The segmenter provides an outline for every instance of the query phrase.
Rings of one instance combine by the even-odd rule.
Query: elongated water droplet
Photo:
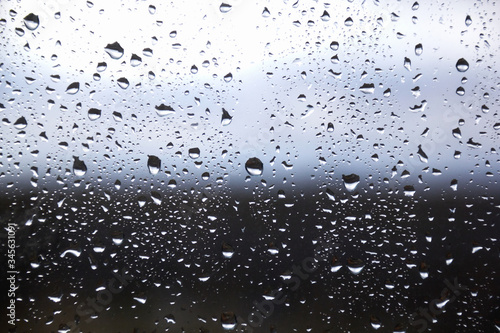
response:
[[[175,110],[170,106],[168,106],[162,103],[161,105],[155,107],[157,114],[162,117],[167,115],[175,113]]]
[[[152,175],[157,175],[161,168],[161,160],[156,156],[152,155],[148,155],[148,160],[147,164],[149,171]]]
[[[465,21],[465,23],[467,27],[471,25],[472,24],[472,20],[470,16],[471,15],[467,15]]]
[[[423,53],[423,47],[421,43],[420,43],[416,45],[415,48],[415,53],[418,57],[419,56]]]
[[[221,123],[224,127],[225,126],[229,125],[232,121],[232,117],[223,107],[222,112]]]
[[[248,159],[245,165],[246,170],[250,176],[257,176],[262,175],[263,171],[263,164],[261,160],[255,157],[251,157],[253,158]]]
[[[81,177],[85,175],[87,171],[87,167],[85,163],[78,158],[80,157],[74,156],[73,171],[74,175]]]
[[[373,94],[375,90],[375,85],[372,83],[365,83],[358,89],[362,92],[366,94]]]

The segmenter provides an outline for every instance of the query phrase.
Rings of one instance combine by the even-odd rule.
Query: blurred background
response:
[[[0,159],[2,266],[7,267],[7,223],[16,223],[17,280],[15,328],[4,320],[5,331],[20,332],[291,332],[471,332],[500,331],[499,288],[499,141],[499,21],[496,2],[451,1],[440,3],[420,3],[413,1],[226,1],[47,1],[3,1],[0,5],[0,117]],[[285,303],[276,305],[259,324],[251,321],[260,301],[272,302],[271,290],[283,292]],[[317,266],[304,276],[293,269],[313,257]],[[456,280],[463,287],[454,294],[449,288]],[[124,282],[120,291],[109,285],[112,280]],[[297,288],[291,288],[290,279],[301,282]],[[4,291],[1,304],[10,302]],[[315,254],[321,245],[321,261]]]

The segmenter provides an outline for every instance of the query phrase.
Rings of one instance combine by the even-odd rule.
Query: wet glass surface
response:
[[[499,164],[499,21],[496,2],[449,1],[440,3],[386,2],[377,0],[248,2],[242,1],[53,1],[0,3],[0,118],[0,222],[2,226],[2,330],[8,332],[420,332],[492,332],[500,330],[498,219],[500,209]]]

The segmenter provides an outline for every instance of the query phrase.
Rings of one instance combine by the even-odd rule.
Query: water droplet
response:
[[[221,122],[222,126],[226,126],[230,124],[232,121],[232,117],[223,107],[222,112]]]
[[[162,103],[161,105],[157,106],[155,106],[156,111],[158,115],[163,117],[164,116],[175,113],[175,110],[170,106],[168,106]]]
[[[347,190],[347,191],[351,192],[355,190],[360,181],[360,179],[359,175],[353,174],[349,174],[351,175],[342,175],[343,181],[344,181],[344,185]]]
[[[102,72],[106,70],[107,67],[107,63],[105,62],[100,62],[99,64],[98,62],[97,68],[96,68],[98,72]]]
[[[344,22],[345,26],[348,26],[349,27],[353,25],[353,19],[350,17],[348,17]]]
[[[270,16],[270,13],[267,7],[265,7],[262,13],[262,15],[265,19],[266,18]]]
[[[371,315],[370,320],[370,322],[372,326],[375,330],[377,330],[381,327],[381,323],[380,319],[373,315]]]
[[[469,67],[469,63],[463,58],[461,58],[457,61],[456,65],[456,69],[460,72],[465,72],[467,71]]]
[[[261,160],[255,157],[251,157],[253,158],[248,159],[246,163],[245,164],[245,168],[249,175],[253,176],[257,176],[262,175],[263,171],[263,164]]]
[[[79,82],[74,82],[67,86],[66,93],[67,93],[71,95],[78,93],[80,85]]]
[[[330,16],[328,12],[326,11],[324,11],[321,17],[322,20],[325,21],[325,22],[330,20]]]
[[[391,93],[391,89],[389,88],[385,90],[383,94],[384,94],[384,97],[390,97]]]
[[[19,118],[15,121],[14,126],[15,128],[20,130],[26,128],[27,126],[27,122],[25,117],[24,116]]]
[[[342,267],[342,265],[339,260],[336,256],[333,256],[331,263],[331,267],[330,268],[331,272],[338,272]]]
[[[418,57],[419,56],[423,53],[423,47],[421,43],[420,43],[416,45],[415,48],[415,53]]]
[[[372,83],[365,83],[358,89],[362,92],[366,94],[373,94],[375,89],[375,85]]]
[[[426,163],[428,162],[428,157],[424,151],[422,150],[421,145],[418,145],[418,149],[417,154],[419,157],[421,161],[421,162]]]
[[[350,258],[349,260],[348,258],[348,263],[347,265],[350,271],[355,275],[359,274],[362,270],[364,267],[364,262],[360,259],[354,259]]]
[[[463,96],[465,93],[465,89],[462,87],[458,87],[456,90],[456,94],[460,96]]]
[[[337,41],[333,41],[332,43],[331,41],[330,48],[331,50],[336,51],[339,49],[339,43]]]
[[[411,185],[407,185],[405,186],[404,187],[404,195],[410,197],[414,196],[415,192],[416,192],[413,186]]]
[[[147,164],[149,171],[152,175],[157,175],[161,168],[161,160],[156,156],[152,155],[148,155],[148,160]]]
[[[220,12],[225,13],[229,12],[232,8],[232,6],[228,4],[224,3],[222,3],[219,8],[220,10]]]
[[[332,132],[334,131],[334,127],[333,123],[329,122],[327,126],[327,132]]]
[[[124,89],[128,88],[129,84],[129,81],[124,77],[122,77],[117,80],[117,82],[118,86],[123,89]]]
[[[419,6],[419,4],[420,3],[416,2],[412,5],[412,10],[418,10]]]
[[[230,82],[233,78],[232,74],[230,73],[226,74],[224,77],[224,81],[226,82]]]
[[[115,245],[120,245],[122,244],[124,239],[123,232],[119,231],[116,231],[112,233],[112,240]]]
[[[142,58],[139,56],[135,54],[132,54],[130,61],[131,66],[135,67],[139,66],[142,62]]]
[[[193,65],[190,70],[192,74],[196,74],[198,72],[198,68],[194,65]]]
[[[467,27],[471,25],[472,24],[472,20],[470,16],[471,15],[467,15],[465,21],[465,23]]]
[[[234,249],[231,245],[224,242],[223,241],[222,248],[222,253],[225,259],[226,258],[231,258],[234,254]]]
[[[151,198],[155,204],[160,205],[161,205],[162,201],[162,199],[161,194],[155,191],[151,191]]]
[[[200,149],[198,148],[192,148],[190,149],[189,150],[189,156],[193,159],[195,159],[199,157],[200,155]]]
[[[150,5],[148,8],[150,14],[152,14],[152,15],[156,13],[156,7],[154,5]]]
[[[88,110],[88,118],[93,121],[99,119],[101,116],[101,111],[100,109],[92,108]]]
[[[27,29],[31,30],[32,31],[36,30],[38,27],[40,22],[39,21],[39,17],[36,15],[32,13],[29,13],[24,19],[24,23]]]
[[[87,168],[85,163],[78,158],[80,157],[74,156],[73,171],[74,175],[81,177],[85,175],[87,171]]]
[[[109,44],[105,47],[105,50],[112,59],[119,59],[123,56],[124,52],[124,50],[120,45],[118,42],[113,42],[115,43]]]
[[[236,326],[237,322],[235,314],[232,312],[225,312],[221,314],[221,322],[223,329],[228,330],[233,330]]]
[[[405,68],[409,71],[411,71],[411,60],[409,58],[405,57],[404,60],[404,68]]]

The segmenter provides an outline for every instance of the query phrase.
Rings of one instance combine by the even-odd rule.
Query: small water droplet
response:
[[[231,258],[234,254],[234,249],[231,245],[224,242],[223,241],[222,248],[222,253],[225,259],[226,258]]]
[[[460,58],[457,62],[456,65],[456,69],[460,72],[466,72],[469,68],[469,64],[464,58]]]
[[[175,113],[175,110],[170,106],[168,106],[162,103],[161,105],[155,107],[157,114],[162,117],[167,115]]]
[[[196,74],[198,72],[198,68],[194,65],[193,65],[190,70],[192,74]]]
[[[347,190],[347,191],[351,192],[355,190],[360,181],[360,179],[359,175],[355,174],[351,174],[349,175],[342,175],[342,178],[344,182],[344,185]]]
[[[411,71],[411,60],[409,58],[405,57],[404,60],[404,67],[409,71]]]
[[[224,77],[224,81],[226,82],[230,82],[233,78],[232,74],[230,73],[226,74]]]
[[[257,176],[262,175],[263,171],[263,164],[261,160],[255,157],[251,157],[253,158],[248,159],[246,163],[245,164],[245,168],[249,175],[253,176]]]
[[[222,112],[221,122],[222,126],[226,126],[230,124],[232,121],[232,117],[223,107]]]
[[[456,94],[460,96],[463,96],[465,93],[465,89],[462,87],[458,87],[456,90]]]
[[[32,13],[29,13],[24,19],[24,23],[27,29],[31,30],[32,31],[36,30],[38,27],[40,22],[39,21],[39,17],[36,15]]]
[[[156,13],[156,7],[154,5],[150,5],[148,8],[150,14],[152,14],[152,15]]]
[[[229,12],[232,8],[232,6],[226,3],[221,3],[220,8],[219,6],[220,12],[225,13]]]
[[[225,312],[221,314],[221,322],[223,329],[228,330],[233,330],[236,326],[237,323],[236,316],[233,312]]]
[[[81,177],[85,175],[87,171],[87,168],[85,163],[78,158],[80,157],[74,156],[73,171],[74,175]]]
[[[147,164],[149,171],[152,175],[157,175],[161,168],[161,160],[156,156],[152,155],[148,155],[148,160]]]
[[[331,41],[330,48],[331,50],[336,51],[339,49],[339,43],[337,41],[333,41],[332,43]]]
[[[129,85],[129,81],[124,77],[120,77],[122,78],[117,79],[117,83],[119,87],[123,89],[127,89]]]
[[[415,48],[415,53],[418,57],[419,56],[423,53],[423,47],[421,43],[420,43],[416,45]]]
[[[265,7],[262,13],[262,15],[265,19],[266,18],[270,16],[270,13],[267,7]]]
[[[348,17],[344,22],[345,26],[348,26],[349,27],[353,25],[353,19],[350,17]]]
[[[190,148],[188,154],[189,152],[189,156],[193,159],[195,159],[199,157],[200,155],[200,149],[198,148]]]
[[[124,50],[117,41],[113,43],[109,44],[105,47],[105,50],[112,59],[119,59],[123,56],[124,52]]]
[[[365,83],[358,89],[362,92],[366,94],[373,94],[375,90],[375,85],[372,83]]]
[[[350,258],[349,260],[348,258],[348,263],[347,265],[352,274],[357,275],[361,272],[364,267],[364,262],[360,259],[354,259]]]
[[[100,109],[92,108],[88,110],[88,118],[93,121],[99,119],[101,116],[101,111]]]
[[[471,15],[467,15],[465,21],[465,23],[467,27],[471,25],[472,24],[472,20],[470,16]]]
[[[74,82],[67,86],[66,93],[67,93],[71,95],[78,93],[80,85],[79,82]]]
[[[27,122],[25,117],[24,116],[19,118],[15,121],[14,126],[15,128],[20,130],[26,128],[27,126]]]
[[[135,54],[132,54],[130,61],[130,63],[132,67],[136,67],[140,65],[142,62],[142,58],[139,56]]]

